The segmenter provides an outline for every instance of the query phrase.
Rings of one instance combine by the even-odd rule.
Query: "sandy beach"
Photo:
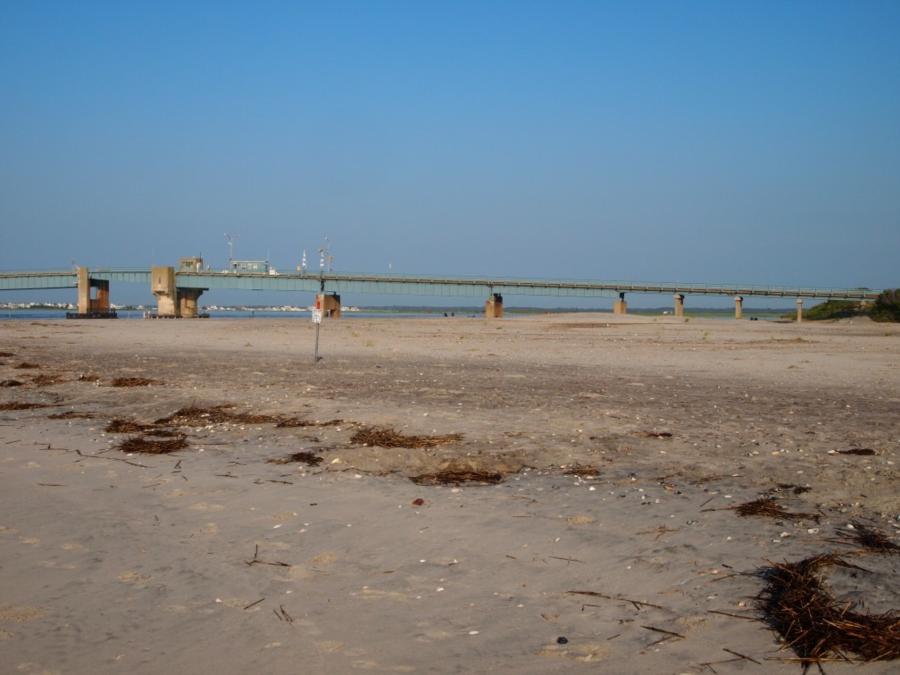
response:
[[[766,585],[760,569],[828,552],[856,554],[849,523],[866,523],[900,544],[900,326],[859,319],[803,324],[600,314],[559,314],[513,319],[343,319],[322,324],[321,363],[312,363],[314,327],[303,320],[87,321],[0,321],[0,550],[0,673],[343,673],[359,671],[398,673],[799,673],[802,667],[762,618],[756,598]],[[900,556],[863,554],[854,559],[867,571],[835,570],[829,575],[833,593],[865,613],[900,609]],[[826,673],[896,673],[897,660],[865,664],[824,663]],[[772,496],[788,515],[741,517],[734,506]],[[130,438],[134,448],[187,446],[157,455],[119,449]]]

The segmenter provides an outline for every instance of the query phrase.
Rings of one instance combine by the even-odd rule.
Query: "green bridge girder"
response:
[[[773,297],[853,300],[875,300],[881,291],[867,288],[829,288],[666,282],[602,281],[406,275],[375,275],[344,273],[296,274],[235,273],[226,271],[176,272],[176,286],[184,288],[222,289],[274,291],[315,292],[322,290],[344,294],[383,294],[486,297],[492,293],[507,295],[576,297],[613,297],[621,293],[630,293]],[[77,288],[75,271],[56,270],[33,272],[0,272],[0,291]],[[150,285],[150,269],[127,269],[97,268],[90,271],[91,279]]]

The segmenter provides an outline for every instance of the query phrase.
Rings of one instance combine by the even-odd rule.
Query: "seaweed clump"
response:
[[[116,418],[109,422],[105,429],[106,433],[138,433],[150,430],[155,426],[133,421]]]
[[[166,454],[189,447],[185,435],[181,434],[176,434],[168,437],[154,438],[149,438],[146,436],[134,436],[124,440],[117,446],[119,450],[128,453],[161,454]]]
[[[89,412],[78,412],[72,410],[48,415],[48,419],[93,419],[95,415]]]
[[[193,427],[225,423],[247,424],[270,423],[277,422],[278,418],[272,416],[247,413],[232,412],[229,403],[210,407],[189,406],[181,408],[170,415],[156,420],[154,424],[168,424]]]
[[[419,485],[459,485],[469,483],[494,485],[503,481],[505,475],[499,471],[463,464],[450,463],[437,471],[409,477],[411,481]]]
[[[818,514],[796,512],[789,512],[782,508],[780,504],[772,497],[761,497],[761,498],[731,507],[729,508],[735,511],[740,517],[749,517],[753,516],[775,518],[782,518],[792,520],[812,519],[818,521],[820,517]]]
[[[343,419],[335,419],[322,421],[306,420],[295,418],[282,418],[274,425],[279,428],[298,428],[313,427],[336,426],[343,423]]]
[[[386,448],[431,448],[462,440],[462,434],[430,435],[404,435],[389,427],[372,426],[359,429],[350,439],[352,444],[368,446],[376,446]]]
[[[159,384],[159,381],[148,378],[138,377],[121,377],[112,379],[111,386],[114,387],[137,387],[148,386],[156,384]]]
[[[853,611],[852,605],[839,602],[829,591],[823,579],[823,570],[833,566],[864,570],[845,561],[836,554],[823,554],[792,563],[775,564],[761,572],[768,584],[758,597],[759,607],[767,624],[782,636],[786,647],[792,648],[800,658],[805,670],[811,665],[835,658],[850,660],[849,654],[854,654],[864,661],[892,660],[900,657],[900,616],[894,611],[877,614],[866,614]]]
[[[848,532],[844,530],[841,534],[841,538],[845,541],[849,541],[861,547],[867,551],[887,554],[900,555],[900,547],[878,529],[857,521],[851,523],[853,529]]]
[[[322,463],[323,458],[308,451],[302,451],[293,453],[285,457],[270,459],[267,463],[278,464],[303,463],[309,466],[317,466]]]
[[[0,404],[0,411],[13,411],[52,407],[49,404],[17,402],[8,403]]]

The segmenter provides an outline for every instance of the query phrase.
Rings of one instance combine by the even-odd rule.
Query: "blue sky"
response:
[[[369,2],[128,2],[5,2],[0,14],[0,269],[174,264],[179,256],[201,254],[215,267],[228,258],[223,232],[237,233],[236,257],[265,258],[284,270],[292,268],[328,234],[340,271],[429,273],[883,287],[900,285],[900,3],[894,1],[802,2]]]

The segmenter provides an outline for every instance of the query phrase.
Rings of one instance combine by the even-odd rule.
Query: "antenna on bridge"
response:
[[[230,268],[232,262],[234,258],[233,251],[234,253],[234,243],[237,238],[237,235],[233,235],[228,233],[224,233],[224,236],[228,244],[229,250],[229,254],[228,267]]]
[[[333,257],[330,253],[329,243],[329,239],[327,235],[323,235],[324,239],[324,245],[318,250],[319,256],[319,262],[320,272],[325,270],[326,262],[327,260],[330,272],[333,268]]]

